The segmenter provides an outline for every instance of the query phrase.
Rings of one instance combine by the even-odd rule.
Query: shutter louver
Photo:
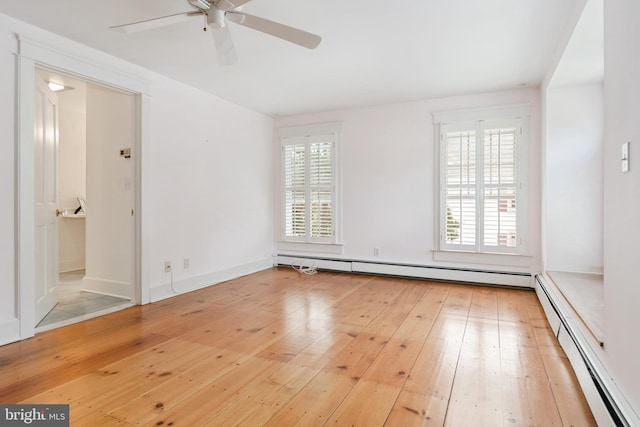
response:
[[[476,196],[475,192],[476,180],[476,140],[474,131],[464,131],[462,132],[450,132],[446,133],[445,148],[446,174],[445,178],[446,188],[445,196],[446,214],[446,243],[453,245],[476,245]]]
[[[293,144],[284,146],[284,199],[285,206],[284,217],[285,236],[290,237],[295,237],[304,236],[306,232],[306,210],[305,187],[305,179],[306,157],[304,144]]]
[[[321,142],[314,142],[310,144],[310,185],[311,223],[311,237],[328,237],[333,236],[333,144],[330,140]]]
[[[304,192],[286,191],[285,196],[285,209],[286,213],[285,222],[286,236],[292,237],[297,236],[304,236],[306,232],[306,207]]]
[[[485,129],[484,136],[484,245],[490,247],[517,247],[516,186],[517,181],[516,168],[516,154],[517,128],[500,128],[496,129]]]

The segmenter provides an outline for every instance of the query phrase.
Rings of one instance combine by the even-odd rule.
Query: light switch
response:
[[[621,153],[621,168],[623,173],[627,172],[630,170],[629,159],[629,149],[630,143],[629,141],[622,144]]]

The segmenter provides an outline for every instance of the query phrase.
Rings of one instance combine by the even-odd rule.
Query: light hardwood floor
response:
[[[37,335],[31,339],[0,347],[0,403],[70,403],[71,426],[233,426],[323,426],[589,426],[595,424],[569,363],[547,324],[534,292],[528,291],[324,272],[309,276],[284,268],[275,268],[164,301],[119,312]]]

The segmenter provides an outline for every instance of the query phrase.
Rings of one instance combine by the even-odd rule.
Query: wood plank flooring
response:
[[[0,347],[0,403],[69,403],[72,426],[372,426],[596,426],[570,365],[547,324],[542,309],[532,291],[323,272],[310,276],[286,268],[275,268],[152,304],[136,307],[41,334],[31,339]]]

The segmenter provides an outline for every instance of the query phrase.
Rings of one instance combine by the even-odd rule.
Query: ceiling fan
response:
[[[317,47],[321,40],[320,36],[276,22],[242,12],[240,7],[252,0],[186,0],[195,10],[187,12],[121,25],[110,27],[112,29],[128,33],[143,31],[180,22],[193,17],[203,16],[205,20],[204,32],[211,28],[218,60],[221,65],[235,65],[238,61],[235,47],[226,23],[227,20],[235,23],[279,38],[310,49]]]

